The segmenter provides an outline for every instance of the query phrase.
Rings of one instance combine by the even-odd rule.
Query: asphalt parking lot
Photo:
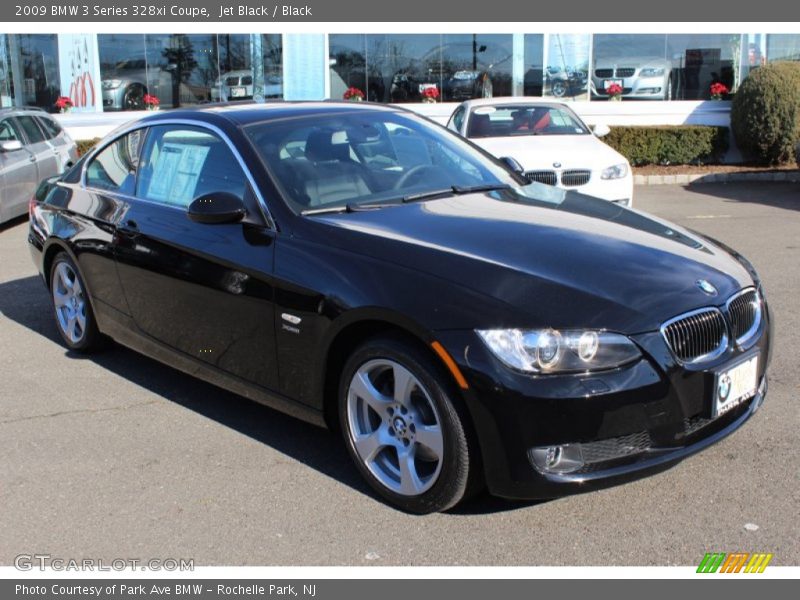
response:
[[[776,318],[776,341],[770,373],[770,390],[765,405],[745,427],[717,445],[654,477],[603,491],[540,503],[515,503],[483,496],[449,513],[420,517],[403,514],[378,501],[359,477],[337,437],[199,381],[119,346],[89,359],[67,352],[60,342],[50,311],[48,296],[29,257],[25,241],[27,224],[19,220],[0,229],[0,564],[10,565],[18,554],[46,554],[66,558],[192,558],[201,565],[697,565],[705,552],[774,552],[773,565],[800,565],[800,473],[797,460],[800,437],[800,360],[794,336],[800,329],[800,185],[781,183],[637,187],[637,206],[711,235],[744,253],[760,272]]]

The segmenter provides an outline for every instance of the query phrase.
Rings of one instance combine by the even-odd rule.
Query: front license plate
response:
[[[246,94],[246,88],[244,87],[232,87],[231,90],[231,97],[244,97]]]
[[[729,369],[716,373],[715,382],[714,399],[712,413],[712,417],[721,416],[747,399],[755,395],[757,388],[758,354],[745,361]]]
[[[621,87],[623,87],[623,80],[621,79],[611,79],[609,80],[604,80],[604,89],[606,89],[607,90],[610,86],[615,84]]]

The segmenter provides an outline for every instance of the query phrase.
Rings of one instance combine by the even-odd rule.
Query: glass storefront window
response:
[[[526,34],[524,37],[524,60],[523,93],[526,96],[542,96],[544,83],[544,35],[540,34]]]
[[[595,35],[593,39],[593,63],[590,86],[592,99],[608,99],[608,87],[616,83],[623,89],[622,95],[625,100],[671,100],[676,88],[678,73],[674,72],[672,61],[666,58],[667,36],[662,34],[629,35]]]
[[[588,78],[590,47],[590,36],[579,34],[550,34],[548,38],[546,65],[544,76],[544,89],[545,95],[566,100],[584,100],[588,98]]]
[[[330,58],[331,98],[340,99],[348,88],[358,88],[368,100],[380,102],[421,102],[431,88],[438,101],[459,101],[471,98],[512,95],[512,36],[487,34],[439,35],[416,34],[404,35],[329,35]]]
[[[38,106],[50,111],[55,111],[54,103],[61,94],[59,70],[57,36],[53,34],[16,34],[10,36],[10,58],[12,75],[11,94],[16,105]]]
[[[282,98],[281,34],[168,35],[142,35],[111,34],[98,36],[104,111],[145,109],[144,94],[157,96],[163,109],[209,102],[253,99],[257,92],[266,98]]]
[[[722,83],[734,92],[740,81],[741,34],[669,34],[667,38],[666,58],[671,61],[673,72],[677,72],[676,85],[673,98],[683,100],[708,100],[710,96],[710,86],[714,83]]]
[[[112,34],[98,34],[98,47],[104,111],[141,110],[145,108],[144,95],[148,93],[147,66],[144,35]]]
[[[771,34],[767,36],[766,52],[766,56],[769,61],[800,61],[800,34]]]
[[[740,82],[741,34],[643,34],[609,35],[594,35],[593,42],[593,64],[591,82],[592,99],[608,99],[607,87],[615,83],[623,89],[622,96],[624,100],[705,100],[710,99],[710,86],[714,83],[724,83],[732,92]]]

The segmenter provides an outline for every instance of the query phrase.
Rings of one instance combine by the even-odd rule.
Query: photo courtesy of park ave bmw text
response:
[[[750,586],[784,586],[800,575],[797,352],[793,333],[800,329],[800,9],[771,0],[759,4],[694,2],[645,5],[629,0],[566,7],[498,0],[490,5],[346,0],[335,2],[25,0],[0,7],[0,348],[0,597],[62,599],[172,596],[345,598],[547,593],[585,595],[605,586],[615,595],[671,597],[703,581],[752,597]]]

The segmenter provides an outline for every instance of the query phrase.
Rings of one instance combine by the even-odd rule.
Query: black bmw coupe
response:
[[[97,351],[108,338],[217,385],[319,425],[340,429],[357,468],[382,497],[404,510],[421,513],[444,510],[486,486],[493,495],[516,498],[548,498],[619,483],[663,469],[731,434],[753,415],[765,398],[770,347],[770,315],[758,276],[746,259],[718,242],[646,214],[583,195],[527,181],[513,170],[513,160],[497,160],[444,128],[403,109],[361,103],[322,103],[225,106],[160,113],[117,129],[62,177],[44,182],[30,204],[29,248],[51,296],[56,326],[69,349]]]

